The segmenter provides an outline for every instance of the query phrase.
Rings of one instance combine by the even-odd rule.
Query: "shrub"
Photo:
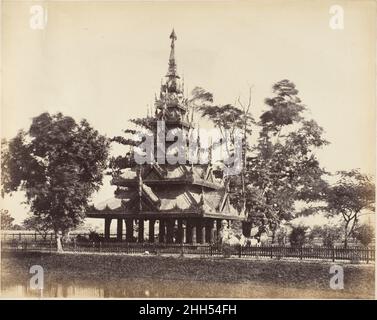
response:
[[[310,237],[314,239],[316,237],[321,237],[323,246],[328,247],[333,247],[337,239],[338,240],[339,240],[342,233],[341,227],[335,225],[333,226],[315,226],[311,232]]]
[[[103,240],[101,236],[95,231],[90,231],[89,236],[89,241],[92,242],[101,242]]]
[[[276,233],[276,238],[279,245],[284,245],[286,244],[287,236],[287,232],[286,228],[282,227],[278,229]]]
[[[373,241],[374,235],[374,231],[373,227],[367,224],[363,224],[359,226],[353,231],[353,234],[356,240],[358,240],[362,245],[367,246]]]
[[[305,244],[306,238],[306,233],[307,227],[302,226],[298,226],[293,228],[289,236],[289,241],[291,245],[291,246],[298,247],[302,246]]]

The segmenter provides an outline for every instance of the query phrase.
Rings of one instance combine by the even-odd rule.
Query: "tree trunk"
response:
[[[353,220],[352,223],[351,227],[348,233],[348,236],[352,236],[353,232],[354,229],[358,220],[357,217],[356,213],[354,217],[352,220]]]
[[[344,237],[344,248],[347,248],[348,244],[348,226],[349,222],[348,220],[345,224]]]
[[[272,236],[271,243],[274,244],[275,243],[276,235],[276,229],[272,230]]]

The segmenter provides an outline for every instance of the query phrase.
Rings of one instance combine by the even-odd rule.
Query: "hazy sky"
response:
[[[60,111],[77,119],[85,118],[102,133],[110,137],[121,134],[121,130],[127,128],[127,119],[146,115],[147,105],[153,103],[155,92],[159,91],[160,79],[166,74],[170,44],[169,36],[173,26],[177,34],[176,53],[179,73],[184,75],[186,88],[190,90],[197,85],[213,92],[217,104],[233,103],[239,95],[245,100],[252,85],[253,113],[257,119],[263,111],[263,99],[272,95],[271,85],[279,80],[288,79],[296,83],[301,98],[309,110],[309,116],[315,119],[325,130],[325,136],[332,144],[318,153],[323,166],[332,171],[360,167],[364,172],[375,173],[375,107],[376,7],[374,1],[260,1],[243,2],[229,1],[200,3],[196,2],[130,2],[122,1],[70,2],[2,1],[2,106],[1,131],[3,137],[12,138],[20,128],[29,128],[32,118],[45,111],[54,112]],[[47,24],[43,30],[30,28],[30,6],[40,4],[47,12]],[[334,30],[329,27],[330,7],[336,3],[344,8],[344,30]],[[19,204],[22,195],[16,195],[3,203],[20,222],[25,216],[25,211]],[[112,196],[112,190],[106,179],[103,190],[96,196],[95,202]]]

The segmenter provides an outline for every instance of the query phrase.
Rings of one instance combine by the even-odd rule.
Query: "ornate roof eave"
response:
[[[225,189],[222,185],[211,182],[206,181],[202,179],[193,179],[189,177],[184,178],[173,178],[162,180],[153,179],[153,180],[146,179],[142,182],[148,185],[162,185],[177,184],[196,185],[211,188],[209,189],[220,190]],[[117,178],[116,182],[112,180],[111,184],[123,187],[134,186],[138,185],[138,179],[129,179]]]
[[[90,211],[86,213],[86,216],[90,218],[107,218],[105,217],[117,218],[115,217],[123,218],[132,216],[137,217],[157,217],[155,216],[164,217],[168,217],[176,215],[178,217],[186,216],[195,217],[202,217],[202,214],[196,210],[176,210],[156,211],[158,210],[150,211],[141,211],[137,212],[133,211],[126,211],[124,208],[123,211],[115,210],[109,210],[105,211],[101,210],[102,211]]]
[[[224,188],[221,184],[219,184],[212,182],[207,181],[203,179],[196,179],[194,178],[191,184],[198,185],[206,187],[217,190],[225,189]]]
[[[198,212],[193,210],[181,211],[142,211],[138,212],[132,211],[122,211],[111,210],[107,211],[90,211],[85,215],[89,218],[127,218],[152,218],[156,219],[163,218],[181,218],[185,219],[190,218],[201,218],[224,219],[237,220],[242,221],[246,220],[246,216],[242,215],[236,215],[229,213],[218,213]]]
[[[207,213],[205,212],[201,215],[204,217],[209,218],[220,219],[224,219],[237,220],[244,221],[246,220],[246,216],[242,215],[236,215],[229,213]]]
[[[174,119],[153,119],[150,124],[156,127],[157,127],[157,121],[165,121],[165,125],[175,126],[179,127],[182,126],[188,129],[192,128],[192,129],[194,128],[193,124],[184,120]]]
[[[155,107],[160,110],[164,109],[165,108],[172,108],[174,107],[179,108],[185,111],[186,111],[190,108],[185,104],[185,101],[183,97],[183,94],[181,100],[178,95],[177,93],[177,96],[174,98],[164,98],[164,97],[156,101],[155,102]]]

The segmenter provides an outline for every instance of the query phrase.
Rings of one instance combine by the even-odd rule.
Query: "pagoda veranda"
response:
[[[161,85],[159,96],[155,98],[155,111],[146,118],[131,121],[143,129],[138,132],[131,130],[124,131],[133,135],[131,139],[116,137],[114,141],[131,146],[131,150],[126,156],[114,159],[111,164],[112,172],[111,184],[116,186],[115,197],[96,205],[87,213],[87,217],[105,219],[105,240],[110,240],[110,226],[113,219],[117,220],[117,241],[137,242],[196,243],[212,243],[216,241],[224,219],[229,224],[234,220],[242,221],[246,220],[245,214],[237,210],[230,203],[229,189],[221,176],[239,173],[240,164],[237,160],[241,153],[241,143],[234,144],[234,156],[225,168],[225,173],[214,169],[212,155],[212,145],[218,145],[219,141],[211,141],[209,147],[204,148],[198,128],[193,127],[193,111],[184,95],[183,82],[178,75],[174,52],[176,37],[174,29],[170,36],[171,46],[168,71]],[[125,238],[123,227],[125,221]]]

